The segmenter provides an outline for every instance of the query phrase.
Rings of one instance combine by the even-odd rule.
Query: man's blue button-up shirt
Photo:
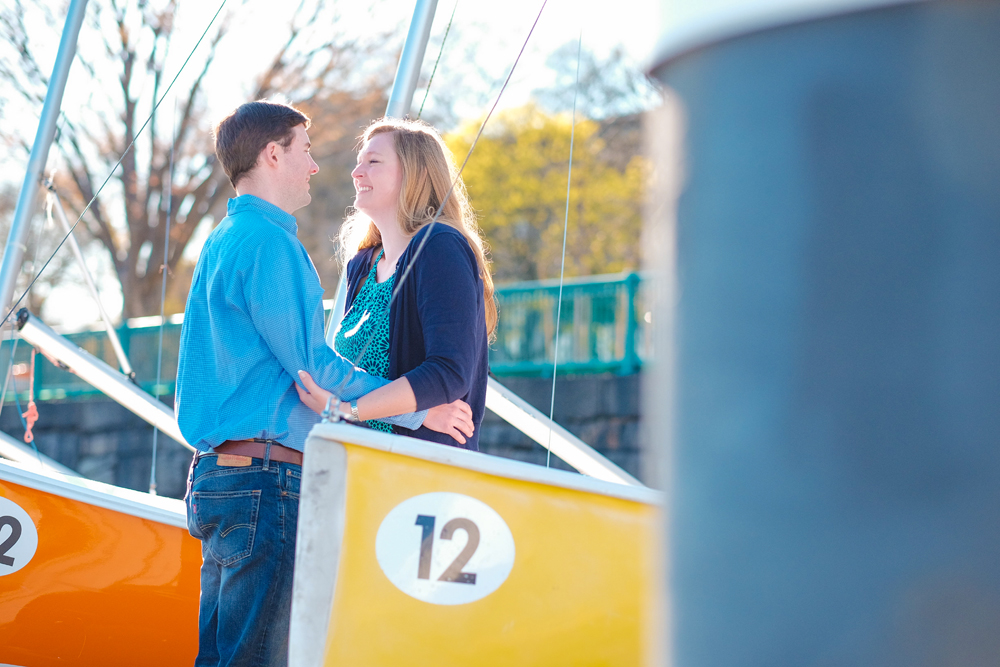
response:
[[[350,376],[340,395],[343,400],[353,400],[389,382],[355,368],[325,344],[321,283],[308,254],[296,237],[297,227],[294,216],[257,197],[246,194],[228,201],[228,213],[208,238],[197,263],[187,303],[181,335],[175,401],[178,426],[189,443],[205,452],[227,440],[270,438],[301,452],[307,434],[320,417],[300,401],[293,384],[298,370],[307,370],[321,387],[335,390]],[[384,420],[410,429],[419,428],[426,411]]]

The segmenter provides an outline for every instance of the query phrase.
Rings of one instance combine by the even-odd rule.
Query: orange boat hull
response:
[[[0,478],[0,496],[19,505],[33,521],[38,533],[37,550],[27,566],[0,578],[0,663],[38,667],[77,665],[82,666],[191,665],[196,657],[201,544],[179,526],[110,509],[59,494],[58,489],[42,491],[25,484],[12,482],[9,475]]]

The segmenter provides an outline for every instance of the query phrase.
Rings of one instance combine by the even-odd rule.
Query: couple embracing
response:
[[[242,105],[216,126],[216,153],[238,196],[228,202],[228,213],[206,241],[194,273],[181,334],[175,407],[182,434],[198,450],[191,465],[187,496],[189,532],[203,542],[198,665],[283,665],[286,661],[302,452],[306,436],[334,391],[334,407],[347,419],[373,428],[475,450],[485,407],[488,342],[497,320],[492,281],[475,219],[449,153],[439,135],[425,123],[392,119],[377,120],[364,132],[354,172],[355,210],[341,228],[340,245],[348,282],[347,309],[331,350],[324,341],[323,289],[310,258],[296,236],[294,212],[310,203],[309,178],[319,170],[310,153],[308,117],[290,105],[261,101]]]

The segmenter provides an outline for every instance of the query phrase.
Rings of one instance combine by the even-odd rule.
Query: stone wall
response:
[[[152,454],[153,429],[149,424],[112,400],[38,401],[39,420],[33,429],[34,443],[39,451],[91,479],[145,492],[149,489]],[[182,498],[185,490],[187,470],[192,454],[177,442],[160,432],[157,444],[157,490],[160,495]],[[14,404],[7,403],[0,414],[0,429],[18,439],[23,437],[24,431]]]
[[[149,425],[116,403],[108,400],[38,402],[39,420],[33,431],[36,445],[41,452],[92,479],[142,491],[149,489],[153,432]],[[641,465],[638,421],[640,376],[591,375],[558,379],[556,389],[555,420],[627,471],[646,482],[646,475]],[[480,435],[480,449],[488,454],[545,465],[546,450],[488,411]],[[189,451],[162,433],[158,436],[157,469],[158,494],[174,497],[183,497],[190,458]],[[502,378],[501,382],[544,413],[549,413],[551,380],[536,378]],[[6,404],[0,414],[0,430],[20,439],[24,431],[14,405]],[[552,468],[570,469],[556,457],[552,457]]]

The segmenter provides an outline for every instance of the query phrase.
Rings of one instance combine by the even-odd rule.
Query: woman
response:
[[[335,349],[368,372],[392,379],[407,378],[420,410],[461,399],[471,406],[475,431],[465,443],[425,427],[413,431],[375,421],[371,427],[478,451],[479,428],[484,415],[488,367],[488,343],[496,327],[497,313],[488,263],[472,209],[445,143],[430,126],[422,122],[385,118],[375,122],[365,131],[353,176],[356,191],[355,210],[342,227],[339,239],[343,262],[347,260],[348,309],[336,335]],[[315,410],[322,411],[328,394],[303,373],[302,380],[308,392],[299,390],[302,401]]]

